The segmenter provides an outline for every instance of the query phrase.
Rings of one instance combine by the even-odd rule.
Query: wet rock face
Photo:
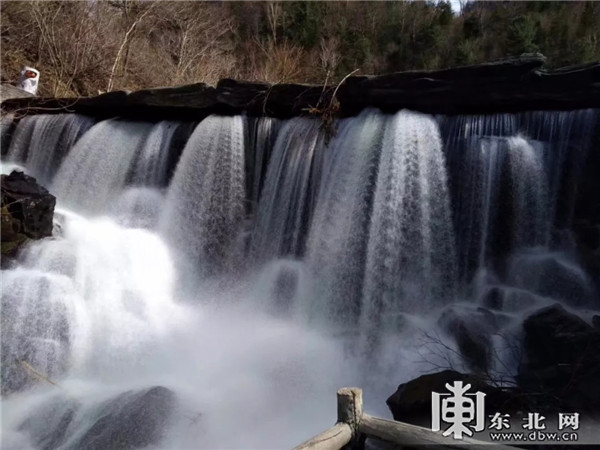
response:
[[[28,434],[32,442],[42,449],[49,450],[58,448],[71,449],[104,449],[123,450],[136,449],[159,444],[177,404],[176,394],[161,385],[142,390],[125,392],[98,405],[84,406],[74,399],[58,396],[37,409],[34,414],[21,425],[21,430]]]
[[[9,175],[1,175],[1,227],[2,255],[3,259],[14,257],[21,246],[29,239],[40,239],[52,235],[54,209],[57,199],[43,187],[38,184],[36,179],[18,171],[14,171]]]
[[[537,311],[524,320],[525,346],[526,361],[519,367],[518,383],[525,391],[547,393],[560,399],[564,405],[578,411],[600,412],[600,339],[600,331],[577,316],[567,311],[559,303]]]

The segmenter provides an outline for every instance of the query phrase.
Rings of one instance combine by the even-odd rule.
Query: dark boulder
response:
[[[524,321],[524,347],[526,359],[520,366],[517,380],[521,388],[526,392],[543,393],[556,397],[567,407],[580,411],[600,412],[600,339],[600,332],[575,314],[569,312],[558,303],[535,312]]]
[[[478,391],[486,393],[485,402],[487,411],[507,413],[524,409],[522,396],[512,389],[503,389],[492,386],[479,376],[469,374],[465,374],[450,370],[424,375],[400,385],[395,393],[388,398],[386,402],[393,416],[394,420],[427,427],[431,426],[432,392],[447,393],[446,384],[452,384],[456,381],[462,381],[464,386],[471,384],[470,393]]]
[[[456,340],[460,352],[466,365],[471,371],[484,373],[487,372],[490,366],[492,354],[491,336],[498,331],[499,327],[498,321],[494,313],[484,308],[471,309],[455,307],[451,307],[443,311],[438,321],[438,326]]]
[[[32,441],[44,450],[50,450],[58,448],[73,449],[106,449],[117,450],[136,449],[158,444],[163,437],[177,403],[176,394],[172,391],[160,385],[139,391],[128,391],[100,404],[83,408],[79,402],[62,397],[55,398],[36,410],[32,416],[19,427],[30,435]]]
[[[16,170],[9,175],[1,175],[1,239],[2,245],[1,250],[3,259],[14,257],[22,245],[29,239],[39,239],[51,236],[53,227],[53,216],[56,199],[44,187],[40,186],[34,178]]]

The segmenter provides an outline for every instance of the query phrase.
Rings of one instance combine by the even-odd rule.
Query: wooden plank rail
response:
[[[339,422],[329,429],[312,438],[299,446],[295,447],[295,450],[337,450],[349,444],[353,436],[353,432],[351,428],[347,423]]]
[[[400,422],[380,418],[364,413],[363,409],[362,392],[361,388],[341,388],[337,394],[337,423],[332,427],[298,446],[293,450],[337,450],[347,446],[352,449],[362,449],[366,437],[374,437],[392,444],[403,446],[418,446],[424,448],[432,447],[459,448],[476,445],[493,445],[495,449],[505,450],[514,449],[514,447],[466,438],[459,441],[426,428]]]

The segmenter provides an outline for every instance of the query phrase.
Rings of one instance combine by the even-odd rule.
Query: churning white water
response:
[[[438,324],[445,310],[471,315],[494,289],[501,291],[503,319],[508,325],[489,339],[497,357],[490,370],[511,377],[516,364],[507,350],[519,340],[519,319],[526,309],[557,300],[568,301],[565,291],[580,290],[580,306],[591,307],[596,298],[595,288],[565,245],[556,246],[551,237],[561,163],[567,158],[581,157],[563,150],[555,161],[547,153],[554,135],[570,141],[583,135],[556,131],[588,119],[577,113],[441,118],[405,111],[390,116],[367,110],[358,117],[338,121],[333,137],[314,117],[285,120],[209,116],[195,127],[179,157],[173,148],[181,124],[168,122],[154,124],[113,119],[95,123],[81,116],[38,116],[22,119],[14,129],[2,123],[2,142],[11,138],[6,160],[45,181],[58,200],[56,236],[29,245],[14,264],[2,271],[2,449],[55,449],[104,448],[117,441],[125,448],[290,448],[333,424],[336,416],[335,391],[346,384],[364,387],[367,411],[388,417],[385,400],[400,383],[443,366],[465,369],[454,340]],[[500,254],[508,261],[502,275],[493,262]],[[547,134],[541,123],[553,124]],[[498,236],[512,236],[508,244]]]

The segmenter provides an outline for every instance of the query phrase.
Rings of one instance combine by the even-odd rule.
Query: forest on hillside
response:
[[[461,2],[460,11],[453,11],[448,2],[410,1],[370,2],[348,1],[314,2],[295,1],[279,2],[219,2],[107,0],[103,1],[0,1],[2,82],[15,82],[23,65],[32,65],[41,71],[40,95],[66,96],[95,94],[116,89],[134,89],[205,82],[212,84],[223,77],[277,83],[289,82],[334,83],[355,70],[359,74],[379,74],[407,70],[434,69],[478,63],[537,51],[547,56],[547,67],[560,67],[599,60],[600,51],[600,2],[565,1]]]

